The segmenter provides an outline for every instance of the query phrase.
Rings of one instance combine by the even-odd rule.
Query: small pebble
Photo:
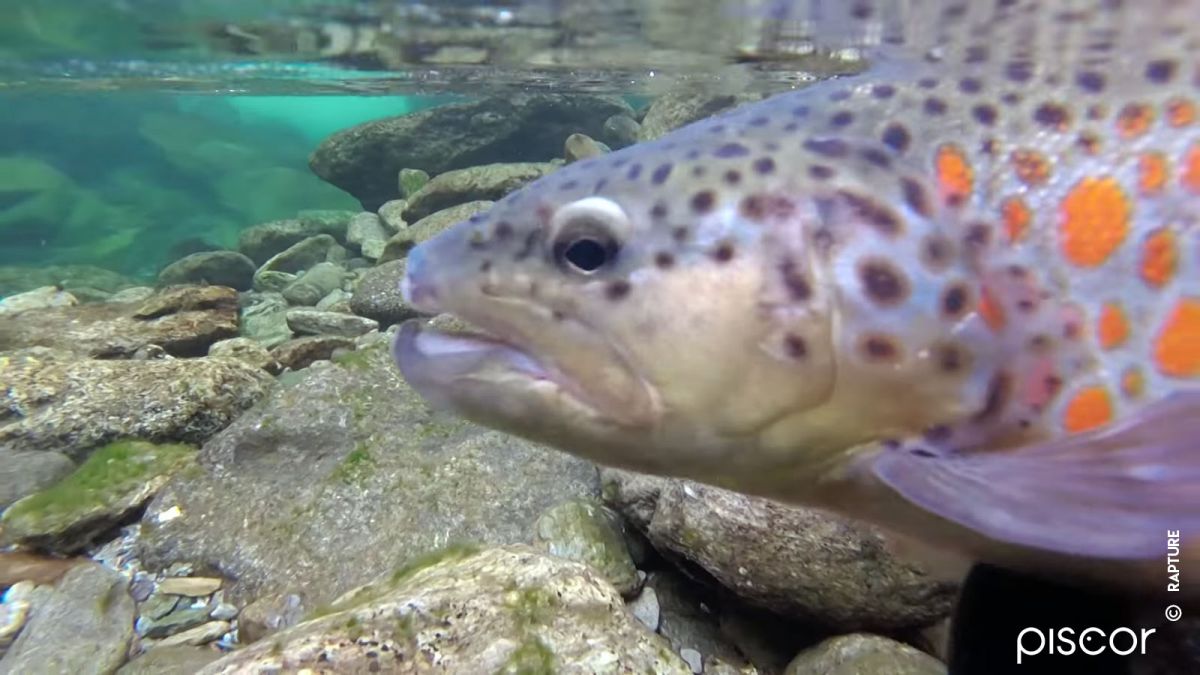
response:
[[[679,655],[691,668],[694,673],[699,674],[703,672],[703,656],[697,650],[689,648],[680,649]]]
[[[644,587],[638,596],[627,605],[629,609],[635,618],[652,630],[658,632],[661,616],[659,603],[656,591],[650,587]]]
[[[229,603],[222,602],[217,604],[210,614],[210,618],[221,621],[230,621],[238,616],[239,611],[237,607]]]

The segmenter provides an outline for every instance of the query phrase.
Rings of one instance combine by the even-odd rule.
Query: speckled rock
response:
[[[700,95],[688,93],[669,93],[656,98],[651,104],[638,129],[637,141],[653,140],[671,131],[696,121],[713,116],[759,98],[751,95]]]
[[[74,463],[61,453],[53,451],[41,451],[29,452],[0,448],[0,512],[19,499],[52,485],[76,469]]]
[[[253,260],[258,265],[265,263],[268,259],[305,239],[322,234],[340,238],[345,236],[346,226],[354,212],[323,212],[305,217],[270,222],[248,228],[242,232],[239,238],[238,250]]]
[[[235,251],[210,251],[191,254],[165,267],[158,275],[159,284],[164,286],[184,284],[208,284],[231,287],[238,290],[248,290],[252,282],[256,266],[250,258]]]
[[[555,673],[640,672],[680,675],[692,672],[658,637],[644,628],[624,610],[619,594],[588,566],[536,553],[524,546],[474,552],[447,553],[441,561],[413,565],[338,601],[326,614],[279,633],[208,666],[202,675],[224,675],[274,667],[292,671],[334,663],[337,672],[369,672],[374,662],[390,673],[426,673],[428,658],[450,673]]]
[[[278,371],[278,365],[265,346],[254,340],[244,337],[236,337],[215,343],[209,348],[208,355],[215,358],[235,359],[270,372]]]
[[[117,671],[117,675],[193,675],[222,656],[221,652],[211,648],[186,645],[178,646],[164,646],[160,644],[136,657]]]
[[[598,571],[624,595],[631,595],[638,590],[640,583],[635,566],[625,542],[620,516],[601,504],[587,500],[572,500],[555,506],[543,514],[535,524],[536,537],[541,548],[549,554],[590,565]]]
[[[405,274],[406,260],[400,259],[384,263],[366,272],[360,280],[350,300],[350,309],[355,314],[375,320],[382,326],[392,325],[419,316],[418,312],[405,301],[400,291],[400,282]]]
[[[454,224],[491,208],[494,202],[488,201],[472,201],[439,211],[419,220],[390,238],[387,243],[378,263],[383,263],[402,258],[416,245],[431,238]]]
[[[407,198],[407,208],[404,215],[408,221],[417,221],[438,211],[472,201],[496,201],[511,192],[557,169],[559,165],[552,163],[499,163],[477,166],[446,172],[436,176],[418,191]]]
[[[444,544],[447,538],[491,543],[528,542],[537,516],[552,505],[576,497],[597,496],[598,482],[594,465],[443,415],[435,415],[404,381],[383,345],[345,354],[299,372],[275,389],[269,399],[247,412],[203,447],[199,459],[204,473],[175,479],[147,506],[139,552],[148,568],[159,569],[179,560],[219,569],[232,584],[226,588],[228,601],[238,604],[265,593],[286,593],[303,588],[310,606],[321,604],[415,554]],[[253,514],[253,518],[229,518],[231,512]]]
[[[147,345],[155,345],[174,356],[197,356],[205,354],[212,343],[238,334],[238,299],[234,289],[218,286],[182,286],[165,289],[139,303],[101,303],[30,310],[0,322],[0,352],[37,346],[69,351],[80,355],[101,358],[129,358]]]
[[[5,297],[0,300],[0,315],[11,314],[31,309],[39,309],[53,307],[65,307],[77,305],[79,301],[74,295],[55,286],[47,286]]]
[[[346,337],[355,337],[378,329],[379,325],[376,321],[356,315],[322,311],[313,309],[291,309],[287,315],[288,326],[296,333],[303,335],[330,335]]]
[[[290,305],[279,293],[263,293],[250,304],[240,310],[241,328],[242,335],[251,339],[269,349],[292,338],[293,334],[287,323],[286,316]]]
[[[603,471],[606,498],[635,525],[644,531],[657,548],[674,553],[696,564],[747,601],[778,613],[837,629],[894,629],[925,626],[946,616],[951,608],[957,588],[933,578],[886,552],[883,537],[875,530],[813,510],[792,507],[689,481],[674,480],[615,470]]]
[[[583,134],[576,133],[568,137],[564,143],[563,155],[566,163],[570,164],[580,160],[603,155],[611,151],[607,146]]]
[[[73,553],[89,545],[97,535],[107,530],[147,501],[176,472],[189,465],[195,453],[195,448],[181,445],[159,445],[135,441],[126,441],[111,444],[97,450],[73,472],[54,485],[17,501],[0,515],[0,545],[17,544],[32,548],[60,553]]]
[[[34,602],[31,618],[15,642],[0,661],[0,673],[60,673],[108,675],[116,671],[124,662],[133,634],[134,603],[126,591],[126,580],[117,573],[95,564],[84,564],[72,568],[50,593]]]
[[[525,94],[489,98],[466,103],[442,106],[407,115],[370,121],[339,132],[324,140],[310,157],[309,166],[318,176],[357,197],[366,210],[374,210],[387,201],[401,196],[397,177],[403,168],[419,169],[435,175],[451,170],[497,162],[544,161],[559,154],[563,140],[574,131],[598,137],[608,116],[633,112],[627,103],[618,98],[586,95]]]
[[[142,361],[77,359],[68,354],[37,348],[0,355],[0,378],[7,386],[0,401],[0,443],[30,449],[57,450],[78,461],[94,449],[118,438],[139,438],[152,441],[180,441],[199,445],[260,399],[275,382],[268,373],[239,361],[224,359],[175,359]]]
[[[276,346],[271,351],[272,358],[279,364],[280,368],[288,370],[298,370],[309,367],[313,363],[320,360],[330,360],[338,350],[353,351],[356,346],[352,338],[327,335],[317,335],[293,339]]]
[[[343,268],[336,264],[328,262],[320,262],[311,267],[285,288],[282,292],[283,297],[293,305],[311,306],[315,305],[332,291],[340,289],[347,275]]]
[[[386,202],[381,206],[377,212],[381,222],[385,227],[389,237],[394,234],[406,228],[408,224],[404,217],[404,212],[407,208],[407,200],[400,199]]]
[[[785,675],[942,675],[947,674],[946,666],[935,658],[910,646],[880,636],[858,633],[831,638],[799,654],[787,667]]]

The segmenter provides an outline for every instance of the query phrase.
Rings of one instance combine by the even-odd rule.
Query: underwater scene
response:
[[[0,674],[550,673],[768,675],[926,675],[990,673],[1200,674],[1200,611],[1190,566],[1200,552],[1200,270],[1200,0],[136,0],[0,0]]]

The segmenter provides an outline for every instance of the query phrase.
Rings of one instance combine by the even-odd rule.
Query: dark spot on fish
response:
[[[745,196],[739,203],[739,213],[749,220],[759,222],[765,220],[766,214],[766,198],[760,195],[754,194]]]
[[[706,174],[706,167],[702,165],[698,165],[693,167],[691,172],[693,177],[699,178]]]
[[[731,185],[735,185],[740,182],[742,177],[740,171],[731,169],[725,172],[724,177],[725,182]]]
[[[689,150],[685,155],[687,159],[692,160],[698,159],[701,153],[699,149],[694,148]]]
[[[1023,100],[1021,94],[1014,92],[1008,92],[1001,96],[1001,100],[1005,105],[1014,106],[1018,104]]]
[[[832,93],[829,98],[830,101],[835,102],[841,102],[849,99],[851,95],[851,91],[848,89],[842,89]]]
[[[608,182],[608,178],[600,178],[593,187],[593,194],[598,194],[607,186]]]
[[[1036,309],[1037,305],[1036,301],[1025,298],[1017,301],[1016,305],[1019,310],[1025,313],[1031,313]]]
[[[792,122],[788,122],[790,123],[785,124],[782,128],[784,132],[792,132],[796,131],[799,127],[798,123]]]
[[[949,240],[940,235],[930,235],[925,239],[922,251],[923,262],[929,267],[936,270],[944,268],[950,261],[952,253],[952,246]]]
[[[689,238],[690,234],[689,229],[685,226],[677,226],[672,231],[672,236],[675,241],[681,243],[685,242]]]
[[[636,180],[640,177],[642,169],[642,165],[639,163],[633,163],[629,168],[626,175],[629,180]]]
[[[1068,320],[1063,327],[1063,338],[1070,340],[1076,340],[1081,337],[1082,331],[1078,322],[1074,320]]]
[[[881,441],[881,443],[885,449],[891,450],[895,450],[900,448],[902,444],[900,440],[892,438],[888,438]]]
[[[1076,82],[1080,89],[1089,93],[1099,93],[1104,90],[1106,83],[1106,79],[1103,74],[1093,71],[1084,71],[1077,74]]]
[[[749,154],[749,150],[746,146],[739,143],[730,142],[720,146],[712,153],[719,158],[732,158],[744,156]]]
[[[998,153],[998,144],[995,138],[990,137],[983,140],[980,145],[980,152],[985,155],[994,156]]]
[[[820,155],[831,158],[844,158],[849,152],[849,147],[847,143],[839,139],[808,139],[803,145],[804,148]]]
[[[486,273],[490,271],[492,267],[492,262],[489,260],[485,260],[480,264],[479,271],[482,273]]]
[[[1053,396],[1057,394],[1061,389],[1063,385],[1063,380],[1058,376],[1054,374],[1050,374],[1045,377],[1043,381],[1043,385],[1048,395]]]
[[[967,48],[965,59],[967,63],[982,63],[987,61],[990,55],[988,47],[981,45],[972,45]]]
[[[936,88],[939,82],[937,79],[931,78],[923,78],[918,81],[918,87],[925,89],[931,89]]]
[[[749,125],[755,127],[761,127],[769,125],[769,118],[764,116],[760,116],[754,118],[749,121]]]
[[[820,180],[826,180],[832,177],[835,173],[834,169],[826,165],[818,164],[813,164],[808,168],[809,175],[814,178]]]
[[[896,89],[893,85],[887,84],[880,84],[874,86],[872,89],[872,96],[878,99],[890,99],[895,95]]]
[[[668,213],[668,209],[665,203],[659,202],[652,206],[650,212],[650,216],[656,220],[660,220],[666,217]]]
[[[1100,148],[1100,139],[1098,135],[1093,132],[1087,131],[1081,133],[1077,136],[1076,145],[1085,152],[1089,154],[1094,155],[1098,153]]]
[[[530,256],[544,236],[542,229],[534,229],[529,232],[524,241],[521,248],[515,255],[515,260],[518,261],[524,260]]]
[[[860,281],[867,296],[879,305],[892,306],[902,301],[908,295],[907,282],[903,275],[886,262],[881,260],[871,260],[861,264],[859,268]]]
[[[976,423],[983,422],[995,417],[1001,412],[1009,397],[1011,390],[1011,378],[1005,371],[999,371],[994,374],[989,383],[984,404],[980,410],[972,417],[972,421]]]
[[[1010,81],[1024,84],[1033,78],[1033,64],[1028,61],[1012,61],[1007,64],[1005,68],[1005,75]]]
[[[789,356],[793,359],[798,360],[802,359],[806,356],[808,351],[806,342],[801,336],[793,334],[787,334],[784,339],[784,346]]]
[[[835,243],[835,237],[829,228],[825,227],[816,228],[812,235],[812,245],[821,255],[827,255],[832,249]]]
[[[881,137],[882,142],[896,151],[902,153],[908,149],[911,143],[911,136],[907,129],[902,124],[894,123],[887,126],[884,130]]]
[[[955,373],[960,371],[966,367],[967,363],[967,357],[962,348],[957,345],[950,343],[942,343],[933,348],[937,365],[940,370],[947,373]]]
[[[562,191],[568,191],[577,189],[579,185],[577,180],[569,180],[562,183],[558,188]]]
[[[710,190],[704,190],[694,194],[691,199],[691,207],[693,211],[700,214],[707,213],[714,208],[716,200],[715,194]]]
[[[1028,277],[1028,270],[1023,266],[1016,264],[1010,264],[1007,268],[1007,273],[1012,277],[1016,279],[1023,279]]]
[[[655,263],[658,268],[663,269],[668,269],[674,266],[675,262],[674,256],[668,252],[658,252],[655,257]]]
[[[624,280],[614,280],[606,285],[605,292],[606,297],[611,300],[619,300],[627,296],[631,290],[631,286],[629,282]]]
[[[779,269],[784,286],[787,290],[790,298],[794,301],[802,302],[810,299],[812,292],[811,286],[799,269],[794,260],[788,258],[780,264]]]
[[[865,357],[869,360],[876,361],[893,361],[898,358],[900,350],[895,341],[886,335],[867,335],[860,342],[860,350]]]
[[[1034,110],[1033,117],[1034,121],[1044,126],[1052,127],[1058,129],[1064,128],[1069,123],[1069,113],[1065,107],[1056,103],[1043,103]]]
[[[930,443],[937,444],[942,444],[949,440],[952,435],[952,431],[950,427],[943,424],[927,427],[923,434],[924,439]]]
[[[992,232],[990,225],[983,223],[973,223],[968,226],[964,238],[964,242],[968,250],[976,253],[980,252],[990,244]]]
[[[810,111],[807,106],[800,106],[792,109],[792,116],[799,118],[807,117]]]
[[[837,193],[844,200],[857,218],[888,236],[898,235],[902,229],[899,217],[887,207],[867,196],[843,190]]]
[[[1086,118],[1093,121],[1102,121],[1108,114],[1108,107],[1102,104],[1093,104],[1086,109]]]
[[[1145,66],[1145,76],[1148,81],[1157,84],[1165,84],[1171,81],[1175,74],[1177,69],[1177,63],[1172,60],[1163,59],[1151,61]]]
[[[762,157],[755,160],[752,165],[754,171],[760,174],[769,174],[775,171],[776,165],[774,159],[770,157]]]
[[[973,94],[980,92],[982,89],[982,83],[978,78],[970,77],[963,77],[959,83],[959,88],[962,93]]]
[[[713,253],[713,258],[717,261],[723,263],[730,261],[734,256],[734,248],[732,244],[728,242],[721,242],[716,248]]]
[[[901,185],[905,200],[910,207],[919,214],[925,216],[933,215],[928,195],[924,188],[920,183],[913,179],[908,177],[901,178]]]
[[[929,115],[936,116],[942,115],[946,112],[947,106],[945,102],[941,99],[936,97],[929,97],[925,99],[923,106],[924,112]]]
[[[941,301],[942,310],[948,317],[955,318],[959,317],[965,309],[967,304],[967,291],[965,287],[961,285],[953,285],[944,292]]]
[[[887,169],[891,168],[891,157],[883,151],[878,148],[870,147],[861,151],[861,156],[869,163],[875,166],[883,169]]]
[[[990,126],[996,122],[997,116],[997,111],[995,107],[989,104],[979,104],[972,107],[972,113],[975,120],[982,124]]]
[[[553,320],[561,322],[561,321],[565,320],[566,317],[564,313],[558,310],[552,310],[552,316]]]
[[[853,4],[851,8],[851,16],[856,19],[863,20],[870,18],[873,13],[873,8],[869,2],[858,1]]]
[[[835,127],[844,127],[850,125],[854,119],[854,115],[849,111],[839,111],[830,118],[830,124]]]
[[[717,124],[709,128],[709,132],[714,134],[718,134],[723,133],[726,129],[725,125],[721,124]]]
[[[667,180],[673,168],[673,164],[667,163],[659,166],[651,173],[651,183],[655,185],[661,185]]]
[[[513,232],[513,227],[508,221],[500,221],[495,225],[494,232],[494,237],[498,240],[506,240],[512,236]]]

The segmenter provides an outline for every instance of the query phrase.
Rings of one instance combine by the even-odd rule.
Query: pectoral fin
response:
[[[863,460],[862,469],[915,505],[999,541],[1075,555],[1131,560],[1165,556],[1168,531],[1181,531],[1184,540],[1200,536],[1200,392],[1182,392],[1151,405],[1119,423],[1090,432],[1068,436],[1012,451],[958,456],[928,457],[901,449],[886,450]]]

